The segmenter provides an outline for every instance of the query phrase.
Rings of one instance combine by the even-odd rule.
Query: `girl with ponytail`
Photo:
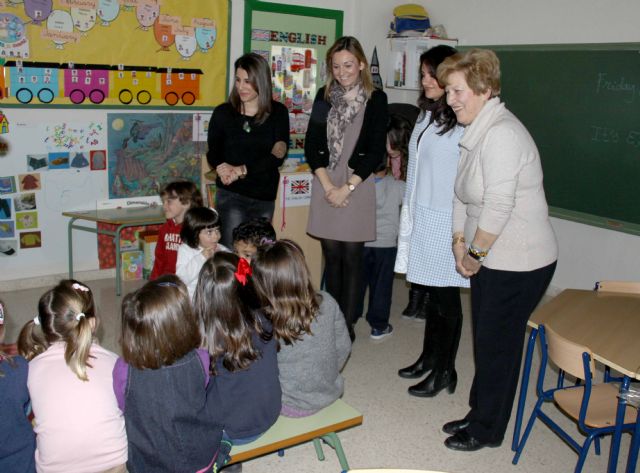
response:
[[[127,442],[123,417],[118,407],[112,384],[112,371],[118,356],[99,346],[94,337],[98,324],[92,292],[87,286],[77,280],[61,280],[58,285],[44,293],[39,300],[37,315],[23,327],[18,340],[19,353],[29,361],[28,387],[34,415],[34,430],[37,435],[35,459],[38,472],[95,472],[124,473],[127,456]]]

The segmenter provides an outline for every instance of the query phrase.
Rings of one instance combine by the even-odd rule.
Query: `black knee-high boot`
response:
[[[428,293],[426,287],[420,284],[412,283],[409,292],[409,301],[407,306],[401,313],[403,317],[408,318],[413,318],[417,317],[423,305],[426,298],[428,298]]]
[[[434,350],[436,362],[432,371],[424,380],[408,389],[409,394],[420,397],[432,397],[436,395],[445,388],[450,393],[454,393],[457,383],[457,374],[455,370],[455,362],[461,334],[462,322],[462,313],[458,315],[450,314],[446,316],[442,314],[437,314],[436,321],[437,329],[439,336],[435,342]]]
[[[425,306],[426,318],[425,331],[423,341],[423,350],[418,360],[411,365],[399,370],[398,375],[403,378],[412,379],[421,377],[429,371],[433,369],[436,364],[436,358],[434,348],[436,341],[439,336],[437,330],[437,325],[436,321],[438,314],[438,306],[434,304],[430,303]]]

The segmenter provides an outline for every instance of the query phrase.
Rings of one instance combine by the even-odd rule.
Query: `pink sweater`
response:
[[[35,431],[38,437],[35,456],[38,473],[95,473],[124,464],[127,460],[127,441],[123,416],[118,407],[112,386],[112,371],[118,356],[94,343],[91,348],[89,363],[92,367],[87,369],[89,381],[81,381],[67,366],[64,359],[65,343],[59,342],[52,345],[47,351],[33,359],[29,364],[28,386],[35,418]]]

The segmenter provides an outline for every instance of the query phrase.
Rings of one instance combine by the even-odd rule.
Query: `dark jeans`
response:
[[[361,291],[360,287],[362,282],[362,259],[364,242],[345,242],[334,240],[320,239],[325,263],[325,283],[327,292],[334,297],[343,313],[348,326],[354,325],[360,314],[357,313],[358,302]]]
[[[366,290],[369,289],[368,305],[366,319],[372,329],[385,330],[389,322],[394,276],[394,266],[397,251],[397,247],[369,247],[365,246],[363,252],[362,285],[356,313],[358,317],[362,315]]]
[[[273,217],[275,205],[274,201],[264,201],[244,196],[218,187],[216,197],[216,210],[218,211],[221,221],[221,236],[220,243],[233,251],[233,246],[232,231],[240,224],[252,218],[263,217],[271,221]]]
[[[502,442],[508,424],[518,383],[527,321],[544,294],[554,274],[556,263],[531,271],[521,272],[494,270],[482,267],[478,273],[471,278],[471,296],[475,366],[475,373],[471,389],[469,402],[471,409],[465,418],[471,422],[467,430],[473,437],[485,442]]]

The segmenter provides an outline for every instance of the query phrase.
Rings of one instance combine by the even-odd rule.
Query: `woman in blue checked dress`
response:
[[[453,189],[459,156],[458,144],[464,128],[457,124],[455,115],[447,104],[443,87],[436,80],[436,69],[445,58],[454,54],[456,49],[442,45],[430,49],[420,56],[422,93],[418,101],[421,112],[412,134],[409,146],[409,159],[406,189],[401,214],[401,220],[395,271],[399,273],[406,273],[406,278],[416,290],[427,294],[425,334],[422,353],[416,362],[398,372],[402,378],[418,378],[430,372],[424,380],[408,389],[410,395],[422,397],[433,397],[446,388],[450,394],[454,392],[457,382],[455,359],[461,334],[462,316],[460,297],[460,287],[469,287],[469,281],[456,273],[451,238]]]

